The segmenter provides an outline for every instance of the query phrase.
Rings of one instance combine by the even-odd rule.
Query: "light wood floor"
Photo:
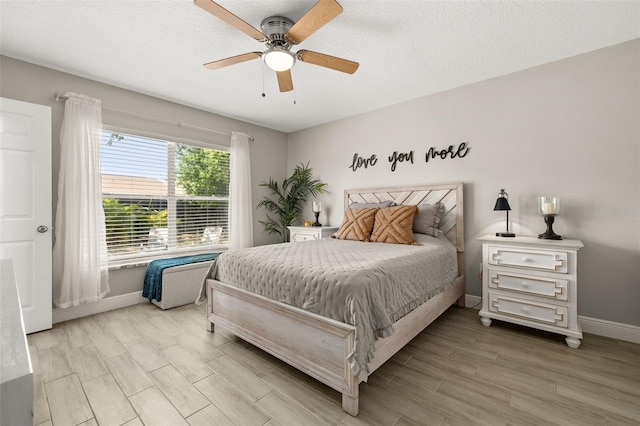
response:
[[[50,425],[268,425],[546,425],[636,425],[640,423],[640,345],[585,334],[580,350],[568,349],[562,337],[496,322],[489,328],[482,327],[476,311],[452,308],[369,378],[368,384],[360,384],[360,414],[356,419],[342,412],[338,393],[242,341],[221,331],[206,332],[203,306],[190,305],[163,312],[154,305],[143,304],[55,325],[54,329],[28,336],[35,375],[34,424]]]

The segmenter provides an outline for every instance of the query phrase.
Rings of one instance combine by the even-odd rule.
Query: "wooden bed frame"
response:
[[[359,380],[352,372],[346,357],[353,351],[355,339],[355,327],[228,285],[213,279],[207,279],[207,326],[209,331],[214,331],[214,323],[342,393],[342,409],[355,417],[358,413]],[[351,190],[345,190],[345,209],[351,202],[373,202],[393,200],[399,205],[434,203],[441,200],[445,205],[445,211],[440,228],[455,245],[458,253],[458,277],[453,287],[429,300],[394,324],[395,332],[391,336],[377,341],[374,359],[368,365],[371,374],[454,303],[464,307],[465,284],[464,275],[463,183],[449,184]]]

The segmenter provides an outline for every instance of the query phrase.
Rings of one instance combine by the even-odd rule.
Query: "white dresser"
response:
[[[12,260],[6,259],[0,259],[0,397],[0,426],[27,425],[33,424],[33,372],[24,325],[19,297]]]
[[[482,285],[482,308],[479,314],[483,325],[490,326],[492,318],[565,335],[565,341],[570,348],[577,348],[581,345],[582,334],[581,327],[577,317],[577,251],[584,246],[580,240],[545,240],[534,237],[517,236],[513,238],[498,237],[490,235],[479,238],[482,243],[483,262]]]
[[[323,226],[312,227],[298,226],[289,226],[288,228],[290,232],[290,242],[316,240],[328,237],[337,231],[339,227]]]

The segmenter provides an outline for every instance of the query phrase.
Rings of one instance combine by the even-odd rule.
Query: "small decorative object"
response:
[[[311,221],[305,221],[304,224],[305,227],[311,227],[312,223]]]
[[[555,216],[560,213],[560,199],[557,197],[550,197],[542,196],[538,198],[538,210],[541,215],[543,215],[547,227],[546,231],[537,237],[541,239],[562,240],[562,236],[555,234],[552,228]]]
[[[322,204],[319,202],[314,201],[312,204],[312,211],[314,212],[315,218],[315,222],[311,225],[314,226],[322,226],[322,225],[319,221],[319,215],[322,210]]]
[[[511,210],[510,206],[508,202],[508,195],[503,188],[501,189],[497,199],[494,207],[494,211],[506,211],[506,232],[497,232],[495,236],[504,237],[515,237],[514,233],[509,232],[509,211]]]

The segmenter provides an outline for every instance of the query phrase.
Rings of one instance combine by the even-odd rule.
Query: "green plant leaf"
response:
[[[301,163],[294,168],[292,175],[284,179],[280,184],[271,177],[268,182],[263,182],[258,185],[269,189],[271,197],[265,197],[258,203],[257,208],[265,208],[267,220],[260,222],[267,233],[280,235],[285,243],[288,239],[287,227],[296,223],[303,213],[305,205],[310,198],[325,192],[327,184],[313,178],[312,170],[309,166]]]

